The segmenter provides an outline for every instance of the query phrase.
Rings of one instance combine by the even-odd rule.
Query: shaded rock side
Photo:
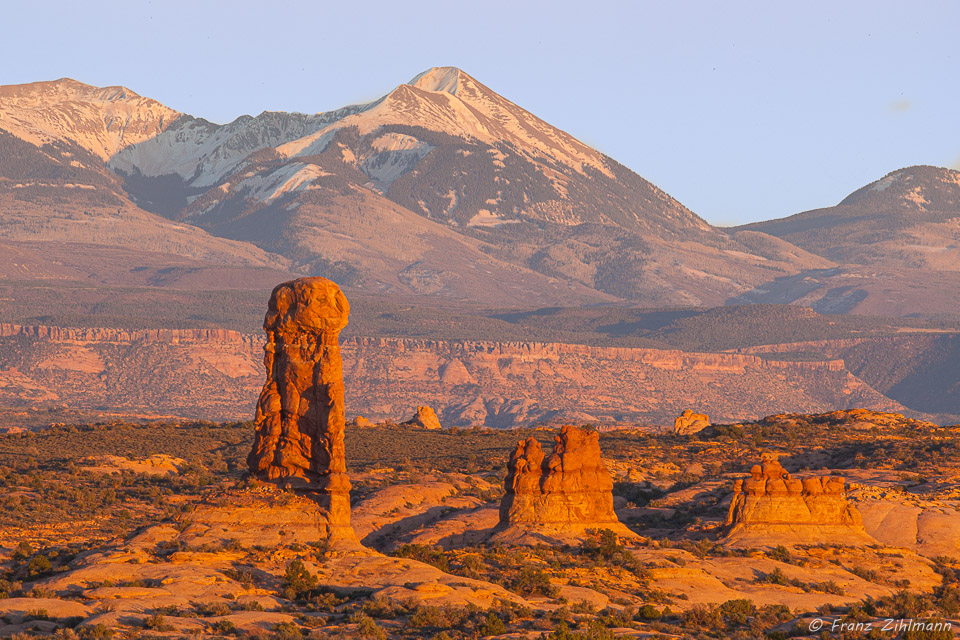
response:
[[[609,472],[601,457],[598,433],[582,430],[567,424],[555,438],[555,449],[548,458],[544,453],[539,442],[534,438],[519,442],[508,463],[508,474],[504,484],[506,492],[500,507],[500,521],[495,538],[506,541],[522,541],[524,531],[562,537],[566,534],[579,535],[590,529],[610,529],[623,537],[635,537],[633,533],[620,523],[614,511],[612,491],[613,483]]]
[[[273,290],[264,322],[267,339],[264,362],[268,374],[257,405],[255,440],[247,460],[251,473],[262,480],[279,481],[318,491],[329,498],[331,520],[340,523],[349,524],[349,481],[346,474],[344,446],[345,423],[343,370],[338,337],[348,320],[349,304],[338,286],[332,281],[317,276],[283,283]]]
[[[434,410],[428,406],[418,406],[416,412],[412,418],[402,424],[433,430],[441,429],[442,426]]]
[[[861,515],[848,499],[845,477],[837,476],[812,476],[794,479],[777,460],[775,454],[764,454],[761,463],[753,466],[749,478],[735,480],[734,493],[725,523],[728,541],[740,543],[772,544],[830,541],[843,544],[871,544],[876,542],[865,531]]]
[[[694,413],[691,409],[687,409],[680,416],[675,419],[674,432],[680,435],[687,435],[699,432],[710,426],[709,417],[705,414]]]

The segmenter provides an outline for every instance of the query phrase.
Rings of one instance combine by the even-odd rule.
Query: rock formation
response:
[[[260,479],[280,482],[314,490],[327,499],[332,523],[349,524],[349,481],[346,474],[344,450],[344,387],[338,335],[348,322],[349,304],[337,284],[324,278],[310,277],[283,283],[273,290],[264,324],[268,339],[264,359],[267,375],[257,407],[255,440],[247,461],[251,472]]]
[[[710,426],[709,417],[705,414],[694,413],[691,409],[687,409],[680,416],[675,419],[674,433],[681,435],[687,435],[699,432]]]
[[[428,406],[419,406],[414,416],[403,424],[432,430],[441,429],[441,424],[434,410]]]
[[[777,454],[762,455],[761,464],[753,465],[748,478],[735,480],[734,493],[725,523],[728,541],[743,543],[750,542],[773,545],[788,542],[811,542],[830,541],[843,544],[876,542],[866,534],[860,514],[847,499],[845,479],[839,476],[811,476],[794,479],[777,460]]]
[[[579,429],[570,425],[562,427],[560,435],[555,437],[555,449],[549,457],[544,456],[540,443],[533,437],[519,442],[509,461],[505,487],[506,493],[501,502],[499,532],[495,534],[494,539],[518,542],[529,540],[547,541],[579,536],[589,529],[609,529],[624,537],[636,536],[619,521],[613,509],[612,479],[601,457],[598,433]]]

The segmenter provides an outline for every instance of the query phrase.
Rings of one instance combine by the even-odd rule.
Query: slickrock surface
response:
[[[418,406],[416,412],[412,418],[404,423],[405,424],[419,427],[427,429],[442,429],[441,424],[434,410],[428,406]]]
[[[80,460],[81,467],[86,471],[94,473],[110,474],[119,471],[129,471],[151,475],[159,475],[178,474],[181,467],[188,464],[183,459],[167,455],[158,454],[145,458],[132,460],[121,456],[104,455],[85,458]]]
[[[252,474],[263,480],[276,480],[317,490],[328,499],[331,522],[349,525],[349,481],[346,474],[344,447],[345,424],[343,370],[338,337],[348,321],[349,304],[337,284],[323,278],[311,277],[280,284],[273,291],[263,325],[268,337],[264,360],[267,376],[257,407],[255,440],[247,461]]]
[[[346,496],[345,511],[332,511],[327,496],[322,493],[308,492],[301,495],[282,491],[270,484],[263,484],[243,490],[229,490],[217,497],[209,499],[189,509],[183,519],[185,527],[181,539],[194,546],[236,544],[247,546],[290,544],[294,543],[309,544],[322,540],[345,550],[358,550],[360,546],[350,523],[349,495]]]
[[[709,417],[705,414],[694,413],[691,409],[686,409],[681,416],[676,418],[674,426],[674,433],[681,435],[687,435],[699,432],[710,426]]]
[[[534,437],[520,442],[510,458],[505,486],[506,494],[501,502],[499,530],[493,536],[494,540],[517,543],[544,542],[577,538],[589,529],[609,529],[623,537],[635,537],[634,533],[620,523],[614,511],[612,494],[613,482],[601,456],[598,433],[566,425],[555,439],[555,449],[549,457],[545,457],[539,442]]]
[[[777,454],[763,454],[761,464],[752,466],[749,478],[735,480],[734,493],[725,524],[728,532],[726,540],[736,545],[754,545],[767,546],[788,543],[810,543],[825,542],[847,544],[873,544],[877,542],[865,532],[860,512],[847,500],[845,478],[837,476],[793,478],[777,460]]]

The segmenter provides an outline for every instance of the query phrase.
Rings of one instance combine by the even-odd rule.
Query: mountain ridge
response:
[[[21,230],[44,227],[52,239],[67,239],[73,227],[89,242],[115,244],[128,234],[87,233],[70,218],[50,229],[51,206],[68,207],[81,186],[84,198],[120,206],[117,215],[97,214],[118,229],[129,219],[142,226],[150,213],[221,238],[255,247],[269,263],[301,275],[326,275],[357,291],[540,305],[608,302],[649,306],[676,305],[708,306],[764,300],[792,280],[827,274],[850,261],[842,251],[831,252],[760,223],[729,229],[715,228],[668,194],[619,163],[533,115],[456,67],[433,67],[375,100],[317,114],[266,111],[219,125],[168,108],[123,87],[98,88],[68,80],[0,88],[0,117],[0,130],[36,147],[36,163],[46,162],[41,177],[27,185],[0,180],[0,202],[15,202],[21,217],[0,227],[0,238],[38,238]],[[168,249],[194,258],[211,255],[197,246],[211,242],[198,236]],[[830,308],[856,310],[859,293]]]

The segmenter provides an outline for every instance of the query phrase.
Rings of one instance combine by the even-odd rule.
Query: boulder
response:
[[[441,424],[434,410],[428,406],[419,406],[411,419],[402,424],[433,430],[441,429]]]
[[[687,409],[680,416],[675,419],[674,432],[679,435],[687,435],[699,432],[711,425],[708,416],[705,414],[694,413],[691,409]]]

